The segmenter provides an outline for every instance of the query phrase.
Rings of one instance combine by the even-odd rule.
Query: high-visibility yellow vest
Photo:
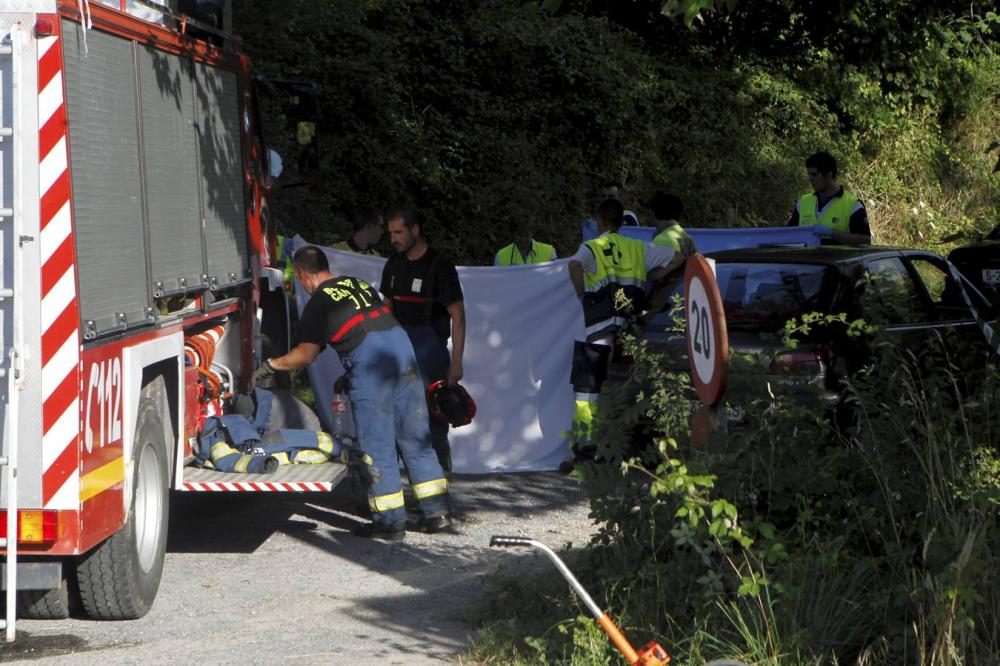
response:
[[[858,201],[857,197],[843,189],[842,195],[835,197],[828,204],[821,215],[817,215],[818,205],[818,200],[815,193],[809,193],[804,195],[799,199],[798,210],[800,226],[809,226],[817,224],[826,226],[835,231],[848,233],[850,229],[849,223],[851,214]]]
[[[545,263],[556,258],[555,248],[551,245],[533,240],[531,240],[531,248],[526,259],[518,249],[516,243],[512,243],[500,249],[495,256],[495,265],[504,266]]]
[[[646,295],[646,246],[644,242],[614,233],[609,233],[583,243],[594,253],[596,261],[596,272],[584,274],[584,292],[583,306],[586,332],[588,341],[608,332],[614,332],[623,327],[630,318],[642,311]]]
[[[656,234],[652,240],[653,244],[658,246],[665,247],[685,256],[690,256],[696,252],[696,245],[693,239],[680,225],[675,223],[667,226]]]

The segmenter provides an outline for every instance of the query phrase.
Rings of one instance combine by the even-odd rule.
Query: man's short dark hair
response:
[[[415,210],[408,208],[396,208],[386,218],[386,222],[396,219],[402,219],[405,227],[412,232],[414,225],[420,226],[422,235],[424,229],[424,225],[422,219],[418,215]]]
[[[292,260],[293,268],[305,271],[310,274],[317,274],[330,270],[329,263],[325,253],[316,246],[306,246],[297,250],[294,255]]]
[[[381,219],[381,213],[373,207],[361,207],[355,211],[352,220],[352,226],[353,232],[357,232],[361,231],[370,225],[377,224]]]
[[[829,153],[825,151],[819,151],[808,157],[805,163],[807,168],[815,168],[820,174],[831,174],[832,178],[837,178],[838,168],[837,163],[834,157]]]
[[[679,220],[683,214],[684,210],[683,204],[680,198],[674,194],[662,191],[658,191],[654,195],[649,205],[652,210],[654,217],[658,220]]]
[[[615,229],[620,228],[623,222],[624,212],[624,205],[617,199],[608,198],[601,202],[597,209],[597,218],[609,226]]]

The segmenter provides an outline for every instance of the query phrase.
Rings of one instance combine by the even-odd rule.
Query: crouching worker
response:
[[[424,531],[435,532],[448,526],[448,485],[431,442],[426,401],[415,355],[408,337],[374,288],[358,278],[332,275],[326,256],[318,247],[306,246],[295,253],[292,263],[296,278],[311,297],[300,318],[300,343],[286,355],[266,360],[255,374],[255,379],[277,371],[297,370],[311,364],[327,343],[337,352],[349,378],[349,395],[354,415],[357,440],[383,474],[367,491],[373,520],[356,531],[359,536],[398,541],[405,536],[405,509],[396,451],[397,443],[422,514],[421,527]]]

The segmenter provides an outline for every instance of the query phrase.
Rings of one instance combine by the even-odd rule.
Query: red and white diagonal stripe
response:
[[[182,491],[203,492],[329,492],[333,486],[333,482],[185,482],[177,488]]]
[[[42,486],[43,506],[48,509],[78,509],[80,503],[78,448],[80,425],[79,394],[80,390],[79,367],[80,362],[79,319],[76,287],[73,230],[70,201],[70,182],[61,47],[59,36],[38,39],[38,92],[39,162],[41,283],[42,443],[43,473]]]

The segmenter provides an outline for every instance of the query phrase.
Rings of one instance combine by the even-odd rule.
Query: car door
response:
[[[917,283],[915,273],[911,271],[900,255],[883,255],[872,258],[865,262],[865,271],[862,278],[861,301],[861,315],[864,320],[877,328],[882,338],[898,347],[915,351],[926,347],[933,317],[926,293]]]
[[[985,340],[965,294],[963,285],[955,280],[949,266],[944,260],[932,255],[919,254],[907,256],[907,260],[930,305],[930,319],[927,324],[928,331],[936,331],[955,341],[964,351],[955,354],[955,360],[967,369],[981,368],[987,352]]]

